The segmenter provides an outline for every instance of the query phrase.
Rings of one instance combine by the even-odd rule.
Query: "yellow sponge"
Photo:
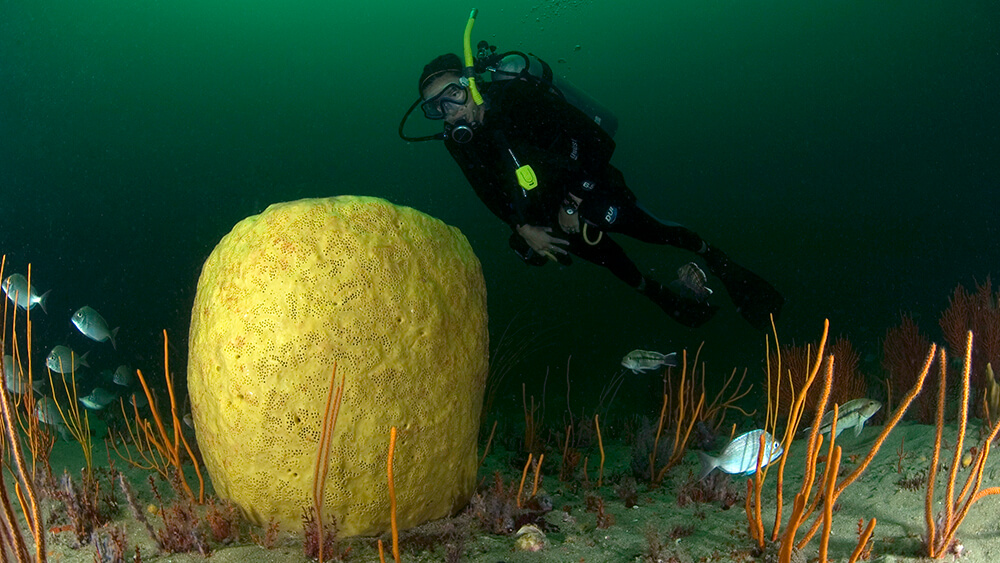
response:
[[[480,264],[460,231],[418,211],[371,197],[344,196],[276,204],[236,225],[218,244],[203,267],[193,308],[189,347],[188,386],[199,446],[217,494],[235,502],[258,525],[274,520],[287,530],[300,530],[303,511],[312,505],[313,475],[330,377],[336,361],[337,377],[347,376],[342,403],[331,443],[330,466],[325,491],[325,521],[335,515],[340,536],[373,535],[390,529],[386,467],[390,426],[399,428],[394,463],[399,527],[405,528],[448,515],[464,506],[474,491],[477,466],[477,432],[488,364],[486,295]]]

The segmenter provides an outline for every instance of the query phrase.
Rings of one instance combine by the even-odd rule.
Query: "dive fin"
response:
[[[725,286],[737,310],[752,326],[762,331],[769,331],[771,327],[771,315],[777,320],[784,302],[783,296],[768,282],[758,275],[734,262],[724,253],[710,246],[704,255],[709,271],[721,280]]]
[[[647,285],[641,292],[660,307],[667,314],[677,322],[691,328],[697,328],[712,318],[715,314],[718,307],[692,299],[686,299],[674,293],[668,288],[653,280],[647,280]]]

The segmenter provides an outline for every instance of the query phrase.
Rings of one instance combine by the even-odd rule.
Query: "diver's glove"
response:
[[[638,290],[655,303],[667,314],[679,323],[692,328],[697,328],[712,318],[717,311],[719,307],[692,299],[682,297],[654,280],[644,278],[642,287]]]
[[[722,251],[706,243],[699,253],[704,259],[709,272],[719,278],[725,286],[738,312],[752,325],[759,330],[768,331],[771,327],[771,316],[777,319],[784,302],[783,296],[768,282],[756,274],[734,262]]]

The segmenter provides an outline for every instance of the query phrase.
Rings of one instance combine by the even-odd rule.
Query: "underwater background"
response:
[[[507,248],[508,229],[480,203],[443,147],[435,143],[406,144],[397,137],[398,122],[414,98],[422,65],[442,52],[458,52],[470,8],[480,8],[472,39],[536,54],[619,116],[616,163],[643,205],[657,216],[685,224],[773,283],[787,298],[778,331],[786,342],[816,340],[825,317],[855,344],[867,374],[878,372],[882,337],[906,310],[938,342],[937,319],[955,285],[1000,280],[1000,196],[1000,4],[995,1],[691,1],[685,2],[483,1],[474,6],[447,2],[346,2],[1,0],[0,22],[0,252],[7,255],[7,273],[25,272],[30,261],[35,285],[52,292],[47,315],[33,312],[38,358],[57,343],[93,349],[90,364],[160,366],[162,329],[169,331],[174,368],[183,374],[190,310],[201,265],[215,244],[235,223],[277,201],[345,194],[372,195],[419,209],[463,230],[483,263],[494,344],[507,326],[524,328],[509,344],[520,357],[496,403],[520,410],[520,383],[539,397],[548,368],[551,394],[560,394],[570,354],[574,408],[593,405],[625,353],[638,347],[666,352],[706,345],[702,358],[722,374],[739,367],[761,376],[764,336],[743,322],[716,281],[719,316],[699,330],[685,329],[605,271],[588,263],[527,267]],[[691,255],[617,237],[644,270],[666,283]],[[89,304],[120,330],[117,350],[89,343],[68,321],[73,310]],[[629,375],[615,401],[622,412],[656,412],[660,380]],[[437,131],[417,113],[407,126],[411,134]]]

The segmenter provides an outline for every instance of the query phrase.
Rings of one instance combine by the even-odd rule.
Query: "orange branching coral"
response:
[[[795,400],[789,413],[782,414],[774,409],[777,390],[773,385],[768,390],[768,417],[764,427],[773,430],[781,417],[787,419],[783,441],[784,452],[778,465],[776,505],[774,525],[770,538],[771,544],[780,540],[777,560],[781,563],[791,563],[794,554],[803,550],[816,534],[820,532],[819,563],[826,563],[832,523],[833,508],[838,498],[866,469],[875,457],[889,434],[921,391],[934,357],[936,347],[931,346],[914,383],[887,421],[865,457],[857,465],[855,469],[842,478],[839,469],[843,450],[836,443],[836,422],[839,412],[838,404],[832,405],[832,417],[834,421],[826,456],[826,466],[822,474],[818,473],[820,451],[824,445],[823,435],[819,433],[820,422],[828,405],[836,363],[834,354],[826,355],[823,361],[829,325],[827,320],[815,354],[815,361],[808,364],[808,373],[803,377],[804,385],[795,391]],[[792,441],[803,416],[803,407],[820,370],[821,362],[825,369],[805,452],[806,467],[801,485],[792,505],[792,512],[782,530],[783,480],[785,461],[791,456],[802,456],[791,453]],[[747,483],[747,493],[745,505],[750,534],[760,549],[764,549],[768,542],[764,529],[761,511],[761,492],[770,466],[764,466],[764,439],[762,435],[757,458],[757,469]],[[874,524],[859,538],[858,546],[849,561],[855,562],[867,544]],[[799,533],[812,519],[812,523],[803,534]],[[779,361],[780,371],[786,367]]]
[[[980,378],[985,369],[986,364],[1000,365],[1000,307],[997,302],[1000,298],[1000,290],[994,293],[991,287],[991,281],[988,276],[986,282],[977,288],[971,331],[976,335],[978,344],[974,351],[973,366],[977,378]]]
[[[985,378],[987,364],[1000,365],[1000,307],[996,304],[1000,296],[1000,291],[994,293],[991,280],[988,276],[983,284],[977,284],[975,292],[971,293],[961,285],[956,286],[949,301],[949,305],[942,313],[939,319],[940,326],[952,356],[959,357],[964,352],[965,338],[968,331],[972,331],[976,335],[977,344],[972,357],[972,377],[973,395],[978,396],[976,389],[981,389]]]
[[[851,400],[866,397],[868,392],[865,376],[857,371],[859,358],[850,341],[846,337],[840,336],[832,345],[828,351],[836,358],[831,389],[830,402],[842,405]]]
[[[883,344],[883,354],[882,365],[888,374],[891,390],[904,390],[912,387],[920,370],[922,356],[931,343],[921,332],[911,316],[903,313],[900,325],[889,329],[886,334]],[[923,423],[932,424],[934,420],[935,407],[933,394],[927,392],[916,399],[913,412],[916,419]]]
[[[960,356],[965,340],[965,333],[970,327],[972,304],[972,297],[964,287],[960,284],[955,287],[950,298],[948,307],[943,310],[939,318],[939,325],[945,340],[948,344],[950,353],[956,357]]]
[[[151,410],[156,426],[156,433],[148,419],[141,418],[133,401],[136,423],[144,432],[146,444],[154,446],[160,459],[168,460],[173,467],[178,481],[190,500],[197,500],[198,504],[204,504],[204,480],[197,460],[187,439],[182,432],[180,419],[177,415],[177,407],[171,374],[169,370],[168,351],[169,344],[166,330],[164,330],[164,370],[170,405],[172,432],[168,433],[156,406],[149,386],[141,370],[136,372]],[[182,452],[180,448],[182,443],[188,457],[192,461],[199,485],[197,498],[184,477]]]
[[[843,404],[851,400],[867,396],[867,385],[864,376],[857,372],[858,356],[849,340],[841,335],[828,349],[837,359],[834,369],[830,399],[830,403]],[[807,368],[818,346],[815,342],[804,346],[786,346],[782,348],[780,359],[782,366],[780,393],[778,400],[779,411],[787,413],[797,393],[805,383],[805,379],[809,372]],[[817,407],[818,395],[807,395],[803,413],[813,413]],[[778,377],[777,362],[779,357],[775,356],[770,359],[772,377]]]
[[[0,465],[9,469],[12,479],[13,493],[7,489],[7,480],[0,474],[0,531],[3,537],[0,554],[5,562],[9,553],[19,561],[34,561],[41,563],[46,562],[46,547],[44,523],[38,495],[35,490],[33,474],[25,458],[24,446],[18,433],[15,413],[16,405],[7,388],[6,379],[15,375],[4,373],[6,369],[0,361],[0,441]],[[2,330],[0,334],[0,357],[6,352],[4,341],[7,325],[7,300],[4,300],[2,312]],[[27,534],[21,525],[13,507],[12,498],[16,498],[26,522]],[[31,349],[32,328],[29,307],[26,312],[27,349]],[[34,541],[35,552],[33,557],[29,554],[27,540],[29,535]],[[4,279],[3,274],[6,264],[6,254],[0,258],[0,280]],[[12,328],[12,340],[16,354],[16,329]],[[28,270],[28,288],[31,289],[31,267],[29,263]],[[29,438],[26,442],[33,449],[37,442]],[[32,459],[40,452],[31,449]],[[11,311],[16,317],[17,306]]]
[[[954,455],[946,483],[946,492],[944,498],[944,513],[934,518],[934,493],[935,477],[940,458],[944,423],[945,393],[939,391],[937,400],[935,444],[928,473],[925,506],[925,520],[927,528],[924,539],[927,556],[939,559],[950,553],[961,554],[955,535],[973,504],[986,497],[1000,494],[1000,487],[981,488],[984,476],[985,464],[990,452],[991,445],[1000,430],[1000,421],[995,423],[981,444],[965,483],[956,499],[955,494],[956,480],[963,453],[970,393],[970,375],[973,352],[973,334],[970,330],[967,334],[962,374],[961,399],[959,405],[958,429]],[[944,388],[947,370],[947,357],[942,349],[940,356],[940,382],[939,389]]]
[[[781,347],[780,353],[769,356],[769,377],[773,380],[769,383],[773,388],[778,389],[777,406],[777,412],[789,413],[799,391],[805,384],[812,358],[815,354],[816,344],[802,346],[788,345]],[[815,408],[817,397],[807,396],[804,410],[811,413]]]
[[[702,382],[698,400],[695,402],[695,380],[698,372],[697,368],[701,347],[698,348],[690,375],[688,371],[687,350],[682,353],[682,368],[680,381],[671,398],[669,393],[664,393],[662,406],[652,452],[649,457],[650,465],[650,478],[653,483],[660,483],[668,470],[683,459],[692,430],[698,421],[704,420],[703,416],[706,396],[704,385],[705,375],[704,366],[701,372]],[[656,455],[660,439],[664,432],[664,428],[673,428],[674,436],[672,452],[666,464],[657,469]],[[667,389],[674,389],[669,373],[667,379]],[[714,401],[712,407],[717,406]]]

